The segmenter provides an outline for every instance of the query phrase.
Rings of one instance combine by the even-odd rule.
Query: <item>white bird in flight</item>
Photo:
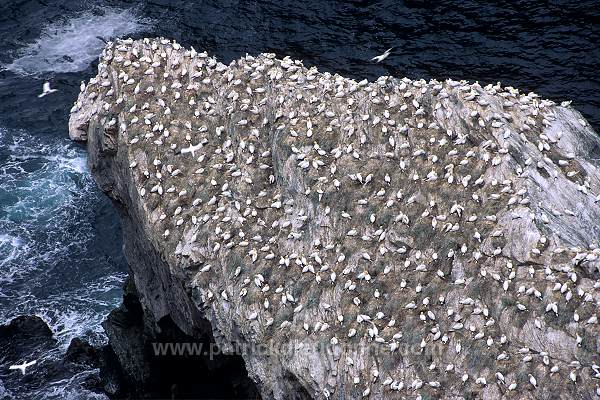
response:
[[[51,89],[50,84],[49,82],[44,82],[43,87],[43,92],[37,96],[40,98],[43,97],[49,94],[57,91],[57,89]]]
[[[35,359],[34,361],[28,362],[24,362],[23,364],[17,365],[12,365],[8,368],[11,370],[19,370],[21,371],[23,375],[25,375],[25,371],[27,367],[31,366],[36,364],[37,362]]]
[[[191,152],[193,157],[195,156],[194,153],[201,148],[201,144],[200,143],[194,146],[192,145],[186,148],[184,148],[181,150],[181,154],[189,153]]]
[[[394,47],[387,49],[383,54],[374,57],[370,60],[372,61],[376,61],[374,62],[379,63],[387,58],[390,54],[391,50],[393,50]]]

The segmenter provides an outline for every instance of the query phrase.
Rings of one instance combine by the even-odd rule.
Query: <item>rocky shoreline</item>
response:
[[[136,394],[154,381],[151,363],[139,349],[154,341],[214,343],[224,353],[210,361],[195,358],[188,364],[210,378],[227,374],[214,371],[237,369],[238,395],[280,399],[433,397],[438,398],[594,398],[600,389],[599,267],[600,207],[599,138],[577,111],[511,88],[454,81],[427,81],[383,77],[375,82],[358,82],[303,66],[300,62],[268,54],[242,57],[229,65],[165,39],[119,41],[106,45],[96,75],[83,89],[70,114],[70,138],[87,142],[91,171],[98,185],[113,200],[122,217],[125,253],[131,268],[130,296],[104,323],[115,359]],[[185,389],[202,395],[191,376]],[[118,395],[118,384],[108,388]]]
[[[51,352],[60,353],[57,341],[48,325],[39,317],[30,315],[24,315],[15,318],[5,325],[0,325],[0,363],[3,367],[0,373],[0,388],[9,389],[9,393],[0,392],[0,398],[15,398],[11,393],[18,396],[19,392],[24,390],[38,387],[45,382],[57,381],[63,379],[68,379],[81,373],[100,368],[101,349],[97,349],[84,340],[77,338],[72,339],[65,353],[56,358],[43,361],[39,360]],[[84,388],[92,392],[100,393],[104,391],[100,378],[98,374],[90,374],[80,383]],[[34,366],[30,367],[24,376],[18,371],[8,370],[8,366],[33,361],[38,361]]]
[[[208,340],[201,340],[185,335],[171,322],[165,320],[160,323],[161,333],[144,333],[143,314],[134,288],[129,279],[126,283],[123,304],[109,315],[103,326],[111,339],[109,344],[98,347],[91,346],[86,340],[77,337],[72,339],[66,351],[57,360],[43,361],[38,359],[49,352],[60,352],[53,333],[45,322],[37,316],[24,315],[15,318],[6,325],[0,325],[0,365],[6,366],[36,360],[36,364],[28,370],[26,375],[11,371],[0,373],[1,388],[0,398],[12,398],[26,387],[33,388],[46,382],[67,379],[80,373],[90,371],[89,376],[81,383],[82,387],[92,393],[105,394],[112,399],[199,399],[261,399],[254,384],[249,378],[240,357],[220,355]],[[214,357],[209,354],[186,352],[175,354],[157,352],[157,346],[175,343],[203,344],[204,348],[216,353]],[[3,393],[9,387],[12,394]]]

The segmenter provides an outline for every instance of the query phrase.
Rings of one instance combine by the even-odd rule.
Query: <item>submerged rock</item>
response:
[[[437,397],[441,398],[591,398],[598,392],[600,335],[597,319],[599,300],[600,174],[598,168],[600,140],[577,111],[513,88],[467,82],[381,78],[374,82],[361,82],[304,67],[301,62],[268,54],[242,57],[228,65],[164,39],[109,42],[100,61],[97,74],[83,90],[71,112],[70,135],[75,140],[87,140],[91,170],[99,186],[114,200],[122,214],[126,254],[139,295],[145,335],[159,335],[166,320],[188,337],[216,342],[222,352],[241,354],[248,372],[265,399]],[[129,375],[143,374],[143,367],[127,363],[120,361]],[[124,336],[107,328],[115,349]]]

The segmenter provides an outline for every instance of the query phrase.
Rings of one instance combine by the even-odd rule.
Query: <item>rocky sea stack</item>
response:
[[[375,82],[358,82],[268,54],[242,57],[226,65],[207,55],[165,39],[109,42],[102,55],[96,76],[85,86],[71,112],[70,135],[74,140],[87,141],[90,168],[98,184],[117,205],[123,220],[125,254],[130,264],[134,298],[122,313],[134,314],[124,323],[112,315],[105,325],[116,360],[125,376],[142,391],[153,375],[144,359],[149,341],[217,344],[219,355],[194,358],[207,377],[225,361],[239,366],[235,375],[251,377],[234,395],[247,397],[256,389],[264,399],[443,398],[588,399],[598,395],[600,382],[599,272],[600,204],[600,140],[577,111],[513,88],[451,80],[429,81],[382,77]]]

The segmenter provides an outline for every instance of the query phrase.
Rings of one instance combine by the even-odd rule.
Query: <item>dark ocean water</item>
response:
[[[97,344],[105,340],[99,323],[120,300],[120,287],[128,269],[122,254],[118,217],[109,202],[94,185],[86,166],[85,148],[69,143],[67,128],[69,110],[78,93],[80,82],[93,76],[103,42],[98,38],[164,36],[209,52],[226,62],[243,55],[267,51],[303,60],[306,65],[356,78],[373,80],[382,75],[415,78],[450,78],[511,85],[556,101],[571,100],[597,130],[600,126],[600,1],[503,1],[493,5],[470,1],[230,1],[151,1],[1,0],[0,13],[0,323],[25,312],[39,315],[51,325],[64,350],[72,337],[83,336]],[[79,377],[55,382],[34,379],[25,390],[0,362],[0,398],[28,399],[99,398],[78,387]],[[50,80],[59,92],[37,99],[43,80]],[[380,65],[368,60],[393,45],[396,51]],[[41,357],[40,366],[57,353]]]

